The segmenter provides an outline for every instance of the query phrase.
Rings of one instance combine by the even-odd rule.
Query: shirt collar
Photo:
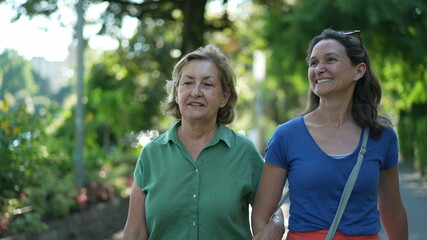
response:
[[[214,137],[206,147],[208,147],[216,144],[220,141],[222,141],[227,144],[228,147],[231,148],[232,142],[231,140],[232,138],[231,132],[230,132],[228,127],[221,123],[219,123],[219,126],[216,133]],[[167,144],[170,140],[171,141],[175,143],[179,143],[181,142],[178,137],[177,131],[179,126],[181,125],[181,121],[177,121],[165,134],[165,138],[164,139],[163,144]]]

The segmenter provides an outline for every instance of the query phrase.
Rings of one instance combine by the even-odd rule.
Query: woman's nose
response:
[[[315,70],[315,74],[318,75],[321,73],[323,73],[325,70],[324,65],[321,63],[320,63],[316,66]]]
[[[194,97],[200,96],[201,94],[201,88],[200,90],[201,85],[199,84],[195,84],[191,92],[191,96]]]

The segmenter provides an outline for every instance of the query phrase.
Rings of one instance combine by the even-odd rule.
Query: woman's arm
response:
[[[269,224],[269,219],[277,207],[280,200],[287,175],[287,170],[273,164],[266,162],[264,166],[254,203],[252,213],[252,228],[254,235],[254,239],[281,239],[284,232],[283,225],[278,229],[278,225],[272,221]]]
[[[399,180],[398,167],[396,167],[386,170],[382,170],[380,175],[379,190],[379,201],[378,205],[381,217],[382,222],[384,226],[389,240],[408,240],[408,224],[406,211],[402,202],[400,194]]]
[[[145,195],[139,186],[134,182],[132,186],[129,207],[128,215],[126,224],[123,233],[123,240],[148,240],[148,233],[146,224],[145,211]]]

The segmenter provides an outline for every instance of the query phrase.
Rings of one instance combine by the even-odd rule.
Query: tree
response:
[[[204,32],[219,30],[229,26],[230,22],[226,12],[218,18],[205,18],[205,11],[207,0],[147,1],[137,2],[133,1],[113,0],[104,1],[103,0],[85,1],[86,10],[90,4],[108,4],[97,23],[103,25],[98,33],[114,37],[121,43],[119,48],[115,53],[105,54],[103,63],[97,63],[91,68],[87,82],[88,90],[86,94],[89,98],[88,107],[88,112],[96,116],[98,130],[104,138],[98,141],[105,143],[119,139],[124,136],[124,132],[139,129],[148,129],[158,124],[159,108],[159,102],[164,96],[164,79],[168,78],[176,58],[189,51],[205,44]],[[21,4],[16,3],[14,8],[16,12],[15,20],[23,16],[32,17],[38,15],[53,16],[59,7],[61,1],[37,0],[31,0]],[[117,32],[126,17],[136,18],[140,21],[135,37],[131,39],[122,39]],[[102,107],[107,103],[111,103],[108,109]]]
[[[145,19],[160,19],[164,21],[174,21],[182,24],[181,37],[181,51],[185,53],[198,47],[204,45],[204,33],[209,30],[210,31],[220,30],[229,25],[230,21],[226,12],[222,17],[210,21],[206,21],[205,16],[205,10],[208,0],[151,0],[138,2],[127,0],[94,0],[85,2],[86,9],[91,4],[108,3],[108,6],[99,19],[99,23],[103,26],[98,34],[106,34],[113,36],[117,36],[117,28],[121,28],[124,18],[128,17],[135,18],[142,22]],[[58,10],[60,4],[65,4],[60,1],[44,0],[29,0],[22,3],[14,3],[15,17],[11,20],[14,21],[23,16],[33,17],[39,15],[51,16]],[[0,4],[8,1],[4,0],[0,0]],[[228,0],[223,0],[223,4],[227,4]],[[70,1],[69,8],[74,6]]]
[[[0,99],[3,99],[7,92],[14,94],[24,91],[33,96],[38,90],[32,71],[31,64],[22,57],[18,55],[16,51],[7,49],[0,55]]]
[[[103,15],[104,23],[101,33],[112,33],[111,31],[114,27],[119,25],[125,16],[132,16],[142,21],[149,18],[154,19],[161,19],[165,21],[177,21],[182,23],[182,30],[181,34],[182,38],[181,47],[182,52],[186,53],[204,44],[204,40],[203,35],[210,24],[205,21],[205,8],[208,0],[189,0],[167,1],[145,1],[141,3],[131,3],[127,1],[109,0],[109,6]],[[109,19],[115,19],[113,23]]]

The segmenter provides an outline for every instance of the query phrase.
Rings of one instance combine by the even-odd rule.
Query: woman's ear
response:
[[[356,81],[357,81],[363,77],[366,71],[366,64],[362,62],[357,65],[355,75],[353,80]]]
[[[224,91],[223,95],[223,99],[220,106],[221,108],[226,106],[230,97],[231,93],[230,90],[225,90],[227,91]]]

